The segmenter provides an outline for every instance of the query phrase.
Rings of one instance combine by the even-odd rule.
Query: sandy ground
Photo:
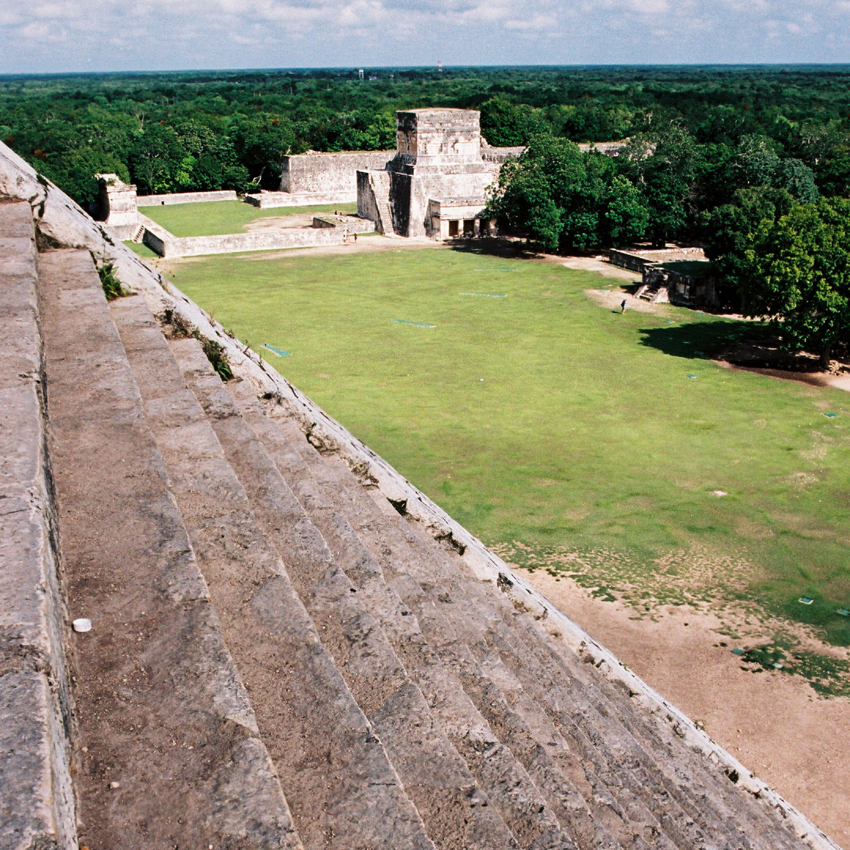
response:
[[[846,372],[835,374],[827,372],[814,372],[810,373],[800,372],[792,372],[776,369],[749,367],[718,360],[714,362],[721,367],[736,371],[747,371],[782,380],[799,382],[822,387],[831,387],[850,392],[850,373]]]
[[[647,313],[659,313],[666,306],[640,299],[619,289],[605,290],[585,290],[585,294],[601,306],[606,307],[619,312],[622,300],[626,300],[626,309]]]
[[[604,277],[628,283],[641,283],[641,277],[639,273],[615,266],[599,257],[556,257],[555,259],[567,268],[577,270],[594,271]]]
[[[621,602],[610,603],[596,598],[568,578],[555,578],[542,571],[521,573],[542,593],[660,693],[694,720],[702,721],[709,735],[804,813],[841,846],[850,848],[850,699],[820,699],[803,679],[776,671],[756,673],[743,670],[736,656],[720,642],[730,640],[717,632],[720,622],[714,615],[696,612],[686,606],[665,608],[658,622],[636,618],[636,613]]]

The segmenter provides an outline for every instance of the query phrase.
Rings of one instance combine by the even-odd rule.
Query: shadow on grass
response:
[[[511,241],[500,238],[479,237],[472,239],[461,239],[453,240],[450,244],[451,250],[459,253],[494,256],[502,258],[521,259],[538,259],[544,256],[530,248],[525,243],[518,241]]]
[[[667,326],[640,329],[642,345],[654,348],[671,356],[689,359],[715,359],[728,350],[742,346],[764,346],[770,339],[770,330],[766,327],[752,324],[719,320],[707,320]]]

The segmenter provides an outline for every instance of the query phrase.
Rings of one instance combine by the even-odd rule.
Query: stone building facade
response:
[[[478,111],[455,109],[423,109],[397,112],[397,153],[383,171],[365,169],[358,172],[358,214],[375,220],[380,231],[409,237],[430,236],[439,239],[476,236],[491,232],[484,215],[487,191],[498,177],[499,163],[483,159],[479,117]]]

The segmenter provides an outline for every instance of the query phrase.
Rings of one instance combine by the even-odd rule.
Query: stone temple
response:
[[[425,236],[446,239],[461,236],[475,236],[488,234],[491,226],[484,216],[487,189],[498,179],[499,163],[483,159],[478,111],[455,109],[421,109],[397,113],[397,153],[384,169],[357,171],[358,215],[376,221],[381,232],[410,237]]]
[[[0,144],[0,850],[566,850],[838,850],[828,837],[605,650],[443,511],[11,151]],[[478,197],[487,177],[477,154],[476,124],[455,113],[426,113],[405,118],[400,158],[388,176],[387,197],[408,229],[433,227],[434,203]],[[125,296],[107,302],[102,281],[118,278]]]

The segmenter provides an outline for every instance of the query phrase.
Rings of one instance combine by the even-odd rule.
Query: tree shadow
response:
[[[783,350],[774,329],[765,324],[716,320],[640,329],[642,345],[655,348],[671,356],[687,359],[721,360],[734,369],[740,369],[787,380],[795,380],[823,387],[829,383],[829,376],[823,372],[818,355],[811,352]]]
[[[640,329],[641,345],[654,348],[668,355],[688,359],[703,359],[708,360],[721,358],[728,359],[732,352],[763,348],[772,342],[778,345],[778,341],[772,338],[770,329],[765,326],[749,323],[714,320]]]
[[[511,241],[496,237],[476,237],[474,238],[452,240],[450,247],[452,251],[468,254],[493,256],[502,258],[519,259],[542,259],[545,255],[535,251],[519,240]]]

